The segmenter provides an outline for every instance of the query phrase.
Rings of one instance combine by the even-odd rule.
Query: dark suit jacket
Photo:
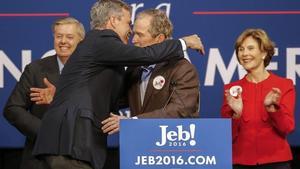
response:
[[[60,77],[54,99],[43,119],[42,123],[34,149],[34,155],[47,155],[51,154],[58,155],[67,155],[72,157],[72,158],[88,162],[96,169],[102,169],[106,156],[106,135],[101,132],[101,121],[107,118],[110,112],[114,112],[118,109],[117,104],[123,80],[124,65],[140,65],[151,64],[162,61],[183,56],[182,48],[179,40],[170,40],[158,45],[151,46],[146,48],[140,48],[123,44],[118,35],[114,32],[110,30],[93,30],[88,33],[83,41],[78,46],[66,64]]]
[[[199,80],[197,71],[195,67],[185,59],[181,59],[176,63],[172,62],[168,62],[157,64],[154,69],[150,77],[147,87],[144,99],[143,105],[141,106],[140,86],[141,80],[141,74],[140,67],[135,69],[131,74],[131,76],[128,81],[132,83],[128,91],[128,101],[132,116],[136,116],[139,118],[190,118],[199,117]],[[161,89],[156,89],[153,80],[159,76],[164,77],[165,83]]]
[[[8,100],[4,109],[4,115],[7,120],[13,125],[23,134],[26,136],[26,142],[24,148],[22,161],[21,168],[26,169],[39,169],[43,168],[41,163],[31,155],[37,132],[40,126],[41,120],[43,116],[47,109],[47,105],[37,105],[30,101],[30,88],[35,87],[44,88],[43,78],[46,77],[51,83],[56,84],[59,76],[59,70],[57,60],[57,55],[53,56],[50,56],[46,58],[35,61],[27,65],[20,79],[17,83]]]

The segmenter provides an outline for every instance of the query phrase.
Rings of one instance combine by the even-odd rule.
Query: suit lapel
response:
[[[137,115],[137,113],[141,112],[141,101],[140,90],[139,86],[141,81],[140,78],[141,74],[141,70],[139,66],[138,68],[135,69],[133,73],[132,79],[129,79],[134,82],[131,88],[131,91],[132,95],[129,95],[133,101],[134,105],[133,103],[131,108],[134,114],[132,115]]]
[[[51,83],[56,85],[58,81],[60,75],[59,73],[59,69],[58,65],[57,58],[56,56],[49,56],[53,58],[50,58],[50,62],[46,64],[45,65],[45,69],[46,71],[45,70],[46,77]]]
[[[133,90],[137,90],[133,93],[135,93],[135,98],[137,98],[136,103],[137,101],[137,110],[136,108],[137,112],[136,110],[137,113],[141,112],[142,107],[141,96],[140,83],[141,85],[141,78],[140,78],[142,74],[141,69],[140,67],[138,68],[136,74],[137,72],[138,83],[135,83],[133,88],[135,89]]]

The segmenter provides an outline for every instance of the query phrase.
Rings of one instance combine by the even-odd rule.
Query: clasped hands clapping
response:
[[[272,90],[268,92],[264,99],[264,106],[267,112],[275,112],[279,109],[279,105],[281,96],[281,92],[280,89],[276,88],[272,88]],[[241,117],[242,115],[243,109],[243,105],[242,96],[240,92],[238,94],[236,97],[230,95],[229,90],[225,90],[225,96],[228,104],[234,112],[232,118],[237,119]]]

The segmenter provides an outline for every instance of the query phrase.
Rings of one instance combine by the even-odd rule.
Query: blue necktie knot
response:
[[[143,66],[141,67],[142,69],[142,78],[141,76],[142,81],[146,80],[152,72],[154,68],[153,66],[149,66],[147,67]]]

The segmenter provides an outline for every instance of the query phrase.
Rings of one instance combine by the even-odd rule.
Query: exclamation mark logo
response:
[[[195,124],[191,124],[190,127],[190,131],[191,137],[190,144],[191,146],[195,146],[196,145],[195,136]]]

